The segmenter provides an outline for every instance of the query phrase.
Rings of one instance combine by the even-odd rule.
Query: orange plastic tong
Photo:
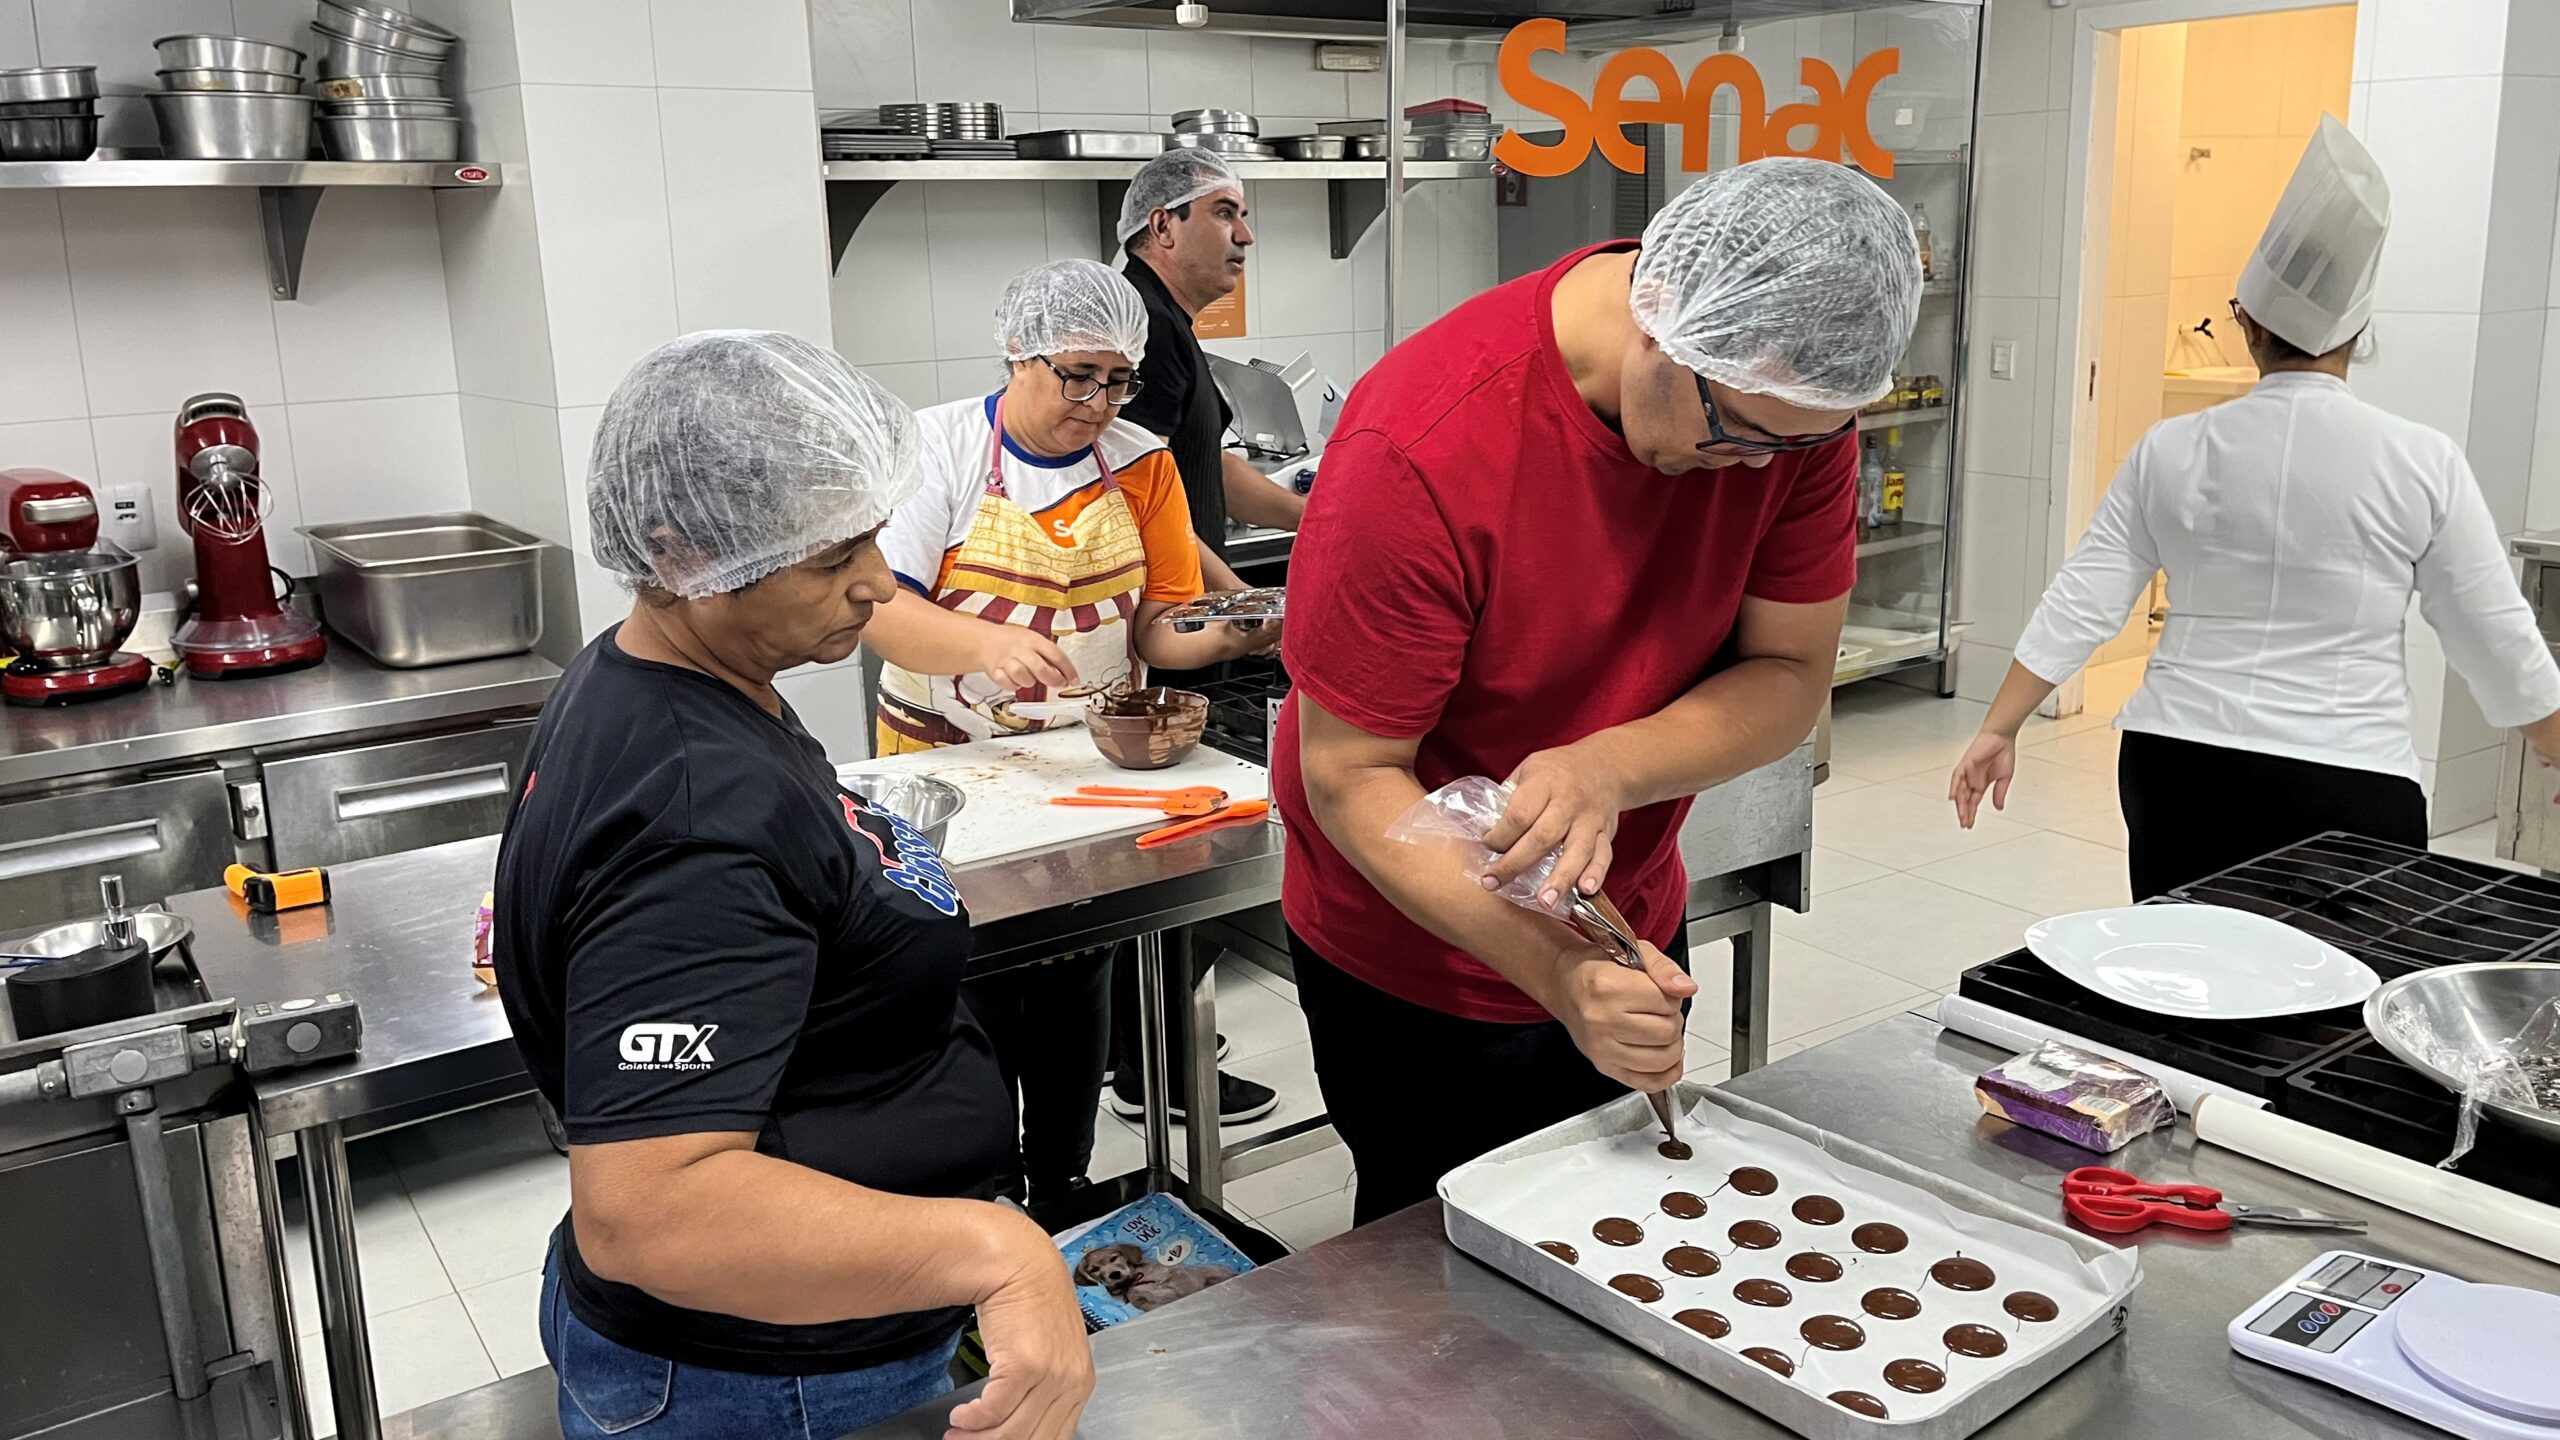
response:
[[[1136,842],[1138,848],[1154,848],[1209,830],[1261,819],[1270,809],[1268,802],[1263,800],[1247,800],[1220,807],[1204,817],[1188,820],[1139,835]]]
[[[1227,793],[1215,787],[1203,786],[1161,790],[1102,786],[1083,786],[1070,795],[1053,797],[1049,803],[1062,806],[1114,807],[1156,809],[1169,816],[1207,816],[1227,802]]]

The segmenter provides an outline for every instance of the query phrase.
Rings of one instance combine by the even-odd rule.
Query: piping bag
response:
[[[1387,829],[1385,838],[1409,844],[1455,844],[1463,872],[1480,881],[1501,857],[1483,842],[1507,808],[1512,788],[1482,776],[1464,776],[1426,795],[1399,816]],[[1643,971],[1637,939],[1621,913],[1604,895],[1585,895],[1573,886],[1560,887],[1560,903],[1551,907],[1541,900],[1561,856],[1561,849],[1544,857],[1495,892],[1512,903],[1570,925],[1620,965]],[[1668,1092],[1648,1092],[1646,1096],[1669,1141],[1678,1142],[1673,1102]]]

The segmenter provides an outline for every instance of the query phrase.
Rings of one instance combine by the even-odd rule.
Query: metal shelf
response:
[[[472,162],[396,162],[97,159],[80,161],[0,162],[0,189],[141,188],[256,188],[259,192],[272,294],[279,299],[296,299],[310,225],[322,196],[330,186],[442,189],[489,189],[501,184],[496,167]]]
[[[1896,428],[1900,428],[1946,422],[1954,407],[1948,403],[1897,410],[1862,414],[1857,419],[1857,428],[1861,433]]]
[[[1876,527],[1869,532],[1869,538],[1856,544],[1856,555],[1861,558],[1943,544],[1945,540],[1945,527],[1914,521],[1906,521],[1888,526]]]
[[[1097,186],[1099,256],[1108,259],[1119,247],[1114,231],[1125,188],[1145,164],[1142,160],[1018,159],[926,160],[839,160],[824,163],[832,267],[838,266],[855,233],[877,203],[901,181],[1091,181]],[[1331,257],[1343,260],[1384,211],[1386,160],[1239,161],[1236,169],[1246,180],[1302,180],[1327,182]],[[1494,171],[1493,162],[1407,159],[1402,170],[1407,185],[1425,181],[1489,179]]]

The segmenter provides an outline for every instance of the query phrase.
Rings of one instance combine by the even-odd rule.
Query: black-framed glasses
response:
[[[1047,356],[1036,357],[1060,379],[1064,399],[1073,404],[1087,404],[1098,396],[1104,396],[1113,407],[1129,404],[1144,388],[1144,382],[1134,377],[1113,381],[1096,375],[1075,373],[1062,369]]]
[[[1692,372],[1712,438],[1696,447],[1700,452],[1731,454],[1776,454],[1817,448],[1852,432],[1857,424],[1855,417],[1834,430],[1819,435],[1761,439],[1731,436],[1722,427],[1718,408],[1712,396],[1709,380],[1702,374]]]

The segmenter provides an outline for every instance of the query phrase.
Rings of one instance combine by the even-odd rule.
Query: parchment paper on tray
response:
[[[1508,1238],[1525,1271],[1483,1256],[1531,1286],[1806,1435],[1967,1434],[2111,1335],[2139,1271],[2135,1258],[1991,1200],[1737,1098],[1683,1087],[1689,1160],[1666,1159],[1638,1101],[1620,1101],[1454,1171],[1441,1185],[1461,1247],[1458,1213]]]

